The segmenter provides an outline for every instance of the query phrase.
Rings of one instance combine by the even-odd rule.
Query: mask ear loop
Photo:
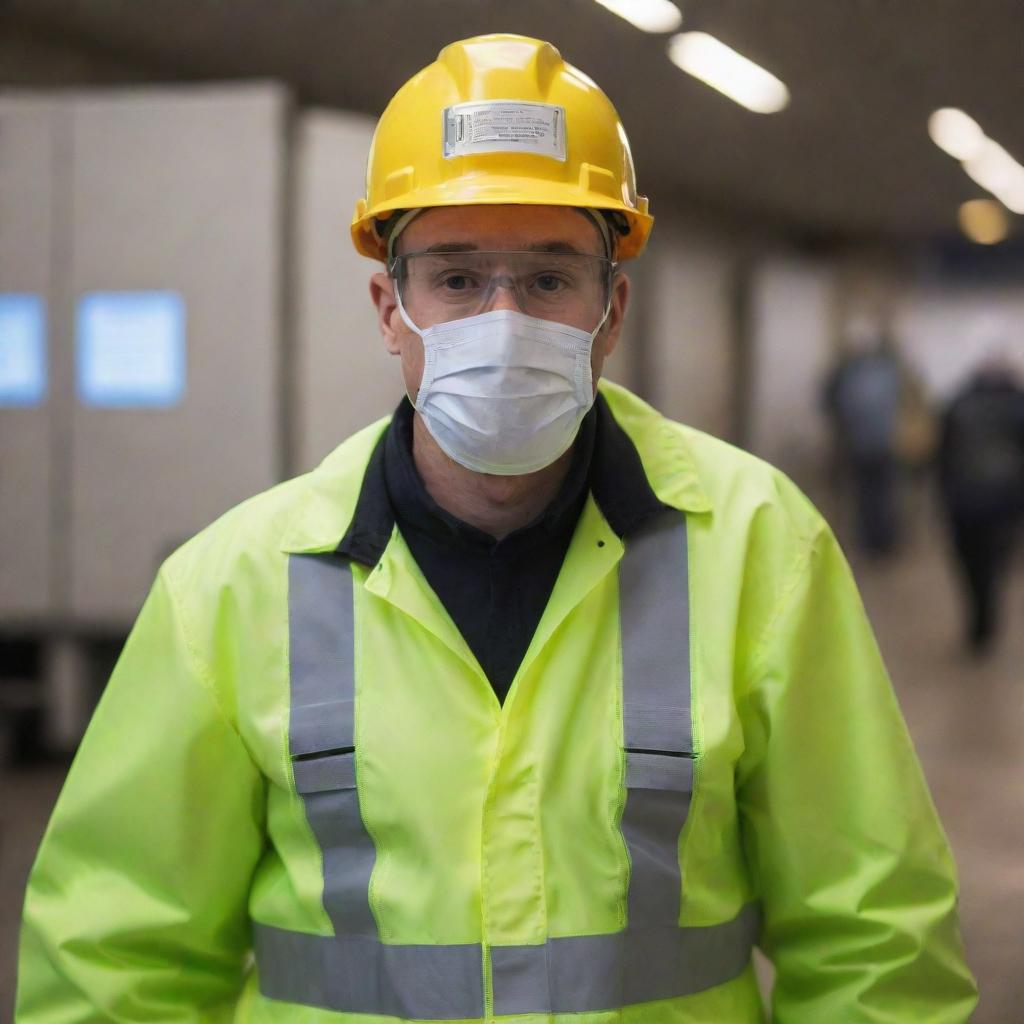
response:
[[[415,410],[420,410],[420,396],[429,388],[433,374],[433,354],[430,346],[424,344],[424,358],[423,371],[417,395],[407,394],[408,398]],[[406,310],[402,301],[400,285],[393,274],[396,305],[402,319],[408,327],[412,331],[425,341],[424,332],[414,323]]]
[[[395,295],[397,307],[401,317],[410,330],[411,330],[422,338],[425,333],[412,320],[406,310],[402,301],[400,292],[396,285]]]
[[[603,314],[597,326],[591,334],[591,343],[595,340],[597,335],[603,327],[606,322],[611,310],[612,302],[612,286],[614,282],[614,276],[618,266],[614,261],[609,261],[608,277],[606,285],[607,291],[607,299]]]

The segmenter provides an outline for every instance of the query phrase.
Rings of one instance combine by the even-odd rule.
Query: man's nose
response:
[[[491,278],[490,291],[485,307],[485,311],[504,310],[522,311],[514,278],[505,276]]]

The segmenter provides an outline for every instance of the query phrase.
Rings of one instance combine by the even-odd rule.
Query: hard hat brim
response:
[[[356,249],[363,255],[383,262],[386,258],[386,243],[377,232],[376,221],[388,217],[397,211],[421,208],[490,205],[557,206],[615,211],[623,215],[629,225],[629,233],[619,237],[617,251],[619,261],[635,258],[643,251],[653,223],[653,217],[646,213],[646,197],[638,197],[637,208],[603,193],[568,183],[544,182],[543,196],[530,197],[530,192],[538,192],[536,180],[514,177],[481,177],[478,181],[457,180],[446,183],[441,187],[411,190],[369,208],[363,198],[357,202],[351,228],[352,239]]]

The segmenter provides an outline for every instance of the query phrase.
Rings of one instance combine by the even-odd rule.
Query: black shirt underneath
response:
[[[571,467],[556,498],[534,521],[499,540],[445,512],[427,493],[412,456],[413,407],[406,398],[400,404],[367,469],[353,522],[337,551],[371,566],[377,562],[396,522],[417,563],[485,672],[500,701],[504,700],[548,602],[588,493],[592,493],[612,529],[622,537],[665,509],[651,489],[633,444],[615,421],[601,396],[582,422],[574,447]]]

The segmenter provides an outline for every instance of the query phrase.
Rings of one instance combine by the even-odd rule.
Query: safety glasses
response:
[[[476,315],[492,308],[499,290],[505,289],[522,313],[591,330],[600,322],[608,306],[616,264],[606,257],[577,253],[532,251],[479,251],[437,252],[425,251],[394,256],[388,266],[405,310],[417,325],[423,326]]]

